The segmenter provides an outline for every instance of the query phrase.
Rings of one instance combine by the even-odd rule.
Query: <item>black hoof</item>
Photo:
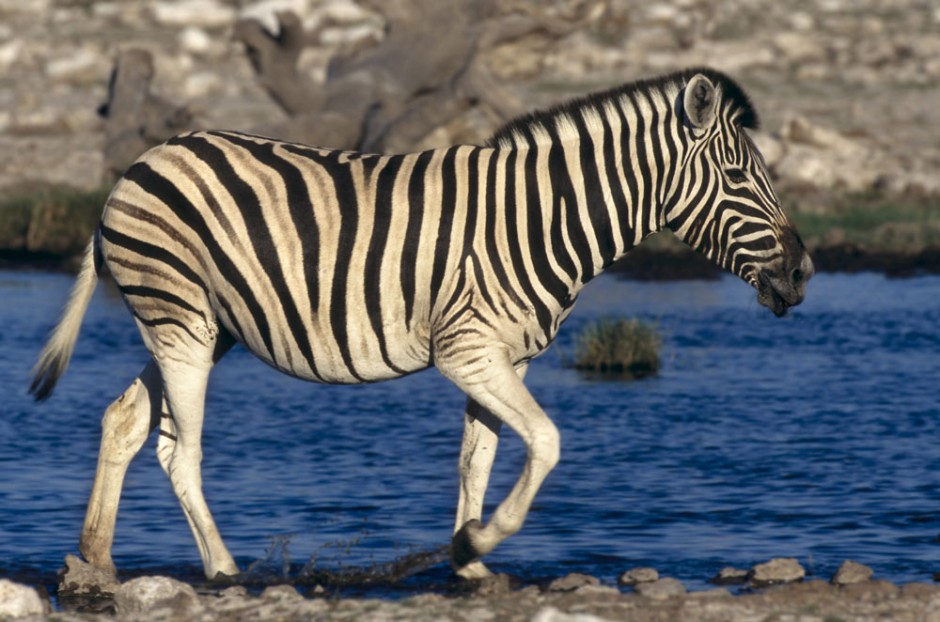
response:
[[[471,540],[471,532],[480,530],[483,526],[480,520],[472,519],[465,523],[461,529],[453,536],[451,546],[451,559],[455,568],[461,568],[481,557],[481,553],[476,549]]]

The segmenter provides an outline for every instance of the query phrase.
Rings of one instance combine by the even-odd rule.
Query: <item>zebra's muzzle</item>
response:
[[[806,284],[814,273],[813,263],[807,253],[803,253],[798,264],[794,266],[785,265],[783,270],[764,269],[757,274],[757,297],[759,304],[768,308],[778,317],[784,316],[790,308],[801,303],[805,296]]]

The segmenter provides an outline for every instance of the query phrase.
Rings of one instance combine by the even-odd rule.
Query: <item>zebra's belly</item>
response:
[[[285,330],[273,330],[267,344],[256,336],[245,336],[239,340],[254,354],[279,371],[304,380],[332,384],[354,384],[376,382],[399,377],[430,367],[430,350],[427,339],[418,332],[391,328],[378,334],[373,330],[364,331],[351,321],[344,329],[313,323],[304,334],[297,335]]]

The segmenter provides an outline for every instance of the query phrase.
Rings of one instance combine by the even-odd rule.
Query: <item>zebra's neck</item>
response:
[[[508,195],[515,189],[515,200],[526,205],[530,246],[540,237],[546,249],[546,261],[556,276],[567,283],[571,295],[648,236],[664,228],[666,204],[677,183],[676,171],[681,160],[682,142],[668,94],[655,91],[628,93],[588,100],[576,107],[557,112],[547,119],[534,119],[497,140],[498,158],[506,163]]]

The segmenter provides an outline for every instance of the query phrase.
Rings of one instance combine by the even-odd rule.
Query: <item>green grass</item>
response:
[[[65,256],[79,253],[85,246],[101,215],[110,187],[104,187],[92,190],[80,190],[57,186],[27,187],[4,191],[0,198],[0,251],[36,253]]]
[[[808,201],[804,198],[789,199],[784,196],[784,202],[803,238],[809,247],[843,242],[874,249],[915,252],[927,247],[940,245],[940,197],[893,197],[875,193],[865,194],[839,195],[827,197],[823,203],[818,196]]]
[[[639,378],[656,374],[660,366],[660,355],[661,339],[655,327],[635,319],[617,318],[603,318],[586,326],[577,339],[573,368],[616,378]]]

